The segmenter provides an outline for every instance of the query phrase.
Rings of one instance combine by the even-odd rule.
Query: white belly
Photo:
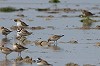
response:
[[[17,36],[20,36],[21,32],[17,32]]]
[[[21,23],[22,22],[17,22],[17,26],[22,26]]]
[[[41,63],[37,63],[37,65],[41,65],[40,66],[45,64]]]
[[[13,49],[16,49],[17,48],[16,45],[13,45]]]

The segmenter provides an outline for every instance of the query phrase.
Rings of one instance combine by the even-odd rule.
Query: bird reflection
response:
[[[49,44],[48,49],[51,49],[55,51],[61,50],[61,48],[59,46],[55,45],[50,45]]]
[[[3,45],[8,44],[9,43],[11,39],[6,38],[2,38],[0,41],[0,44]]]
[[[12,64],[12,66],[24,66],[22,62],[18,62],[14,61]]]
[[[0,61],[0,66],[11,66],[12,63],[13,62],[7,59],[6,60]]]

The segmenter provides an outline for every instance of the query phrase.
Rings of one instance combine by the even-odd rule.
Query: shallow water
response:
[[[37,59],[38,57],[42,58],[46,60],[51,64],[53,64],[53,66],[66,66],[64,65],[71,62],[79,64],[81,66],[84,64],[92,64],[98,66],[100,66],[100,54],[99,52],[100,48],[96,46],[95,47],[96,43],[100,41],[100,38],[99,33],[100,33],[99,29],[73,29],[76,28],[81,28],[82,26],[82,22],[79,21],[83,18],[77,17],[62,17],[62,15],[75,16],[77,16],[81,14],[81,12],[80,11],[76,12],[72,12],[66,13],[67,12],[62,12],[55,14],[54,14],[43,12],[36,11],[35,8],[49,8],[49,7],[53,8],[52,4],[48,3],[48,0],[27,0],[1,0],[0,3],[0,7],[13,6],[11,7],[20,8],[28,9],[22,12],[16,12],[6,13],[0,12],[0,26],[2,26],[6,27],[10,29],[11,26],[16,26],[16,24],[13,20],[16,18],[21,18],[21,17],[15,16],[19,14],[23,14],[27,17],[23,17],[22,16],[22,21],[25,21],[30,27],[39,26],[45,27],[45,29],[41,30],[30,30],[28,31],[33,32],[33,34],[27,37],[27,40],[31,41],[31,43],[24,46],[28,48],[29,49],[22,52],[22,57],[29,56],[33,58],[33,59]],[[94,13],[99,16],[100,14],[96,14],[99,12],[100,12],[100,0],[93,0],[95,1],[87,0],[82,1],[78,0],[71,0],[67,1],[65,0],[61,0],[61,3],[57,4],[58,8],[63,8],[82,9],[86,9]],[[18,63],[14,62],[14,59],[18,57],[16,52],[12,52],[12,53],[8,55],[8,60],[6,61],[3,53],[0,53],[0,66],[37,66],[37,64],[35,63],[31,64],[23,63]],[[56,34],[63,35],[65,36],[58,40],[58,45],[56,46],[47,47],[47,48],[34,45],[33,41],[38,40],[39,40],[40,37],[43,40],[47,40],[49,36],[53,35]],[[14,41],[12,38],[16,35],[16,31],[14,31],[8,35],[8,39],[12,39],[6,45],[6,46],[12,48],[12,43],[13,45]],[[67,43],[71,40],[78,40],[78,42],[77,44]],[[95,27],[100,24],[100,22],[94,22],[91,27]],[[53,18],[37,17],[38,16],[48,16],[50,15],[54,16]],[[4,36],[0,34],[0,40],[1,42],[4,37]],[[92,17],[93,19],[100,20],[99,17]],[[93,7],[97,7],[99,9],[92,9]],[[77,6],[78,5],[80,6]]]

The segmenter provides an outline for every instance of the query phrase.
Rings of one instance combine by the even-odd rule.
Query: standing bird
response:
[[[3,47],[0,47],[1,52],[5,54],[6,55],[5,57],[7,60],[7,55],[11,53],[12,51],[13,53],[13,50],[7,47],[1,46]]]
[[[91,16],[96,15],[86,10],[82,10],[83,15],[86,16]]]
[[[18,43],[24,44],[24,40],[25,41],[28,39],[24,36],[17,36],[16,38],[18,41]]]
[[[52,41],[56,42],[57,45],[57,40],[64,36],[65,35],[52,35],[54,36],[50,36],[48,40],[49,41],[47,42]]]
[[[21,52],[25,50],[25,49],[29,49],[19,44],[15,43],[14,45],[13,43],[13,50],[16,52],[18,52],[18,56],[22,57],[21,56]]]
[[[40,66],[52,66],[54,65],[50,64],[46,61],[40,58],[38,58],[37,61],[37,65]]]
[[[17,36],[27,36],[32,34],[32,32],[28,32],[28,31],[22,28],[18,28],[17,31]]]
[[[14,19],[15,22],[17,22],[17,26],[23,26],[25,27],[30,26],[28,25],[19,19]]]
[[[5,38],[7,38],[7,35],[12,32],[13,31],[11,31],[8,29],[2,26],[0,29],[1,29],[2,36],[3,35],[5,35]]]

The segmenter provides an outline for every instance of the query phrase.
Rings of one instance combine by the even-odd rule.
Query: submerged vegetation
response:
[[[0,12],[10,12],[17,11],[17,9],[13,7],[2,7],[1,9],[0,7]]]
[[[74,63],[68,63],[64,66],[80,66],[78,64]]]
[[[60,3],[60,1],[58,0],[50,0],[49,3]]]
[[[92,19],[88,17],[85,17],[81,20],[79,21],[83,23],[83,27],[90,27],[91,26],[93,22],[97,22],[97,21]]]
[[[97,21],[95,20],[94,20],[88,17],[84,17],[81,21],[82,22],[92,22],[90,23],[95,22]]]
[[[39,8],[35,10],[39,11],[50,11],[50,9],[48,8]]]
[[[59,0],[49,0],[49,3],[52,3],[56,12],[57,8],[58,10],[57,3],[61,3],[60,2]]]
[[[1,7],[0,10],[0,12],[9,12],[20,11],[24,11],[26,9],[21,8],[17,9],[13,7]]]

